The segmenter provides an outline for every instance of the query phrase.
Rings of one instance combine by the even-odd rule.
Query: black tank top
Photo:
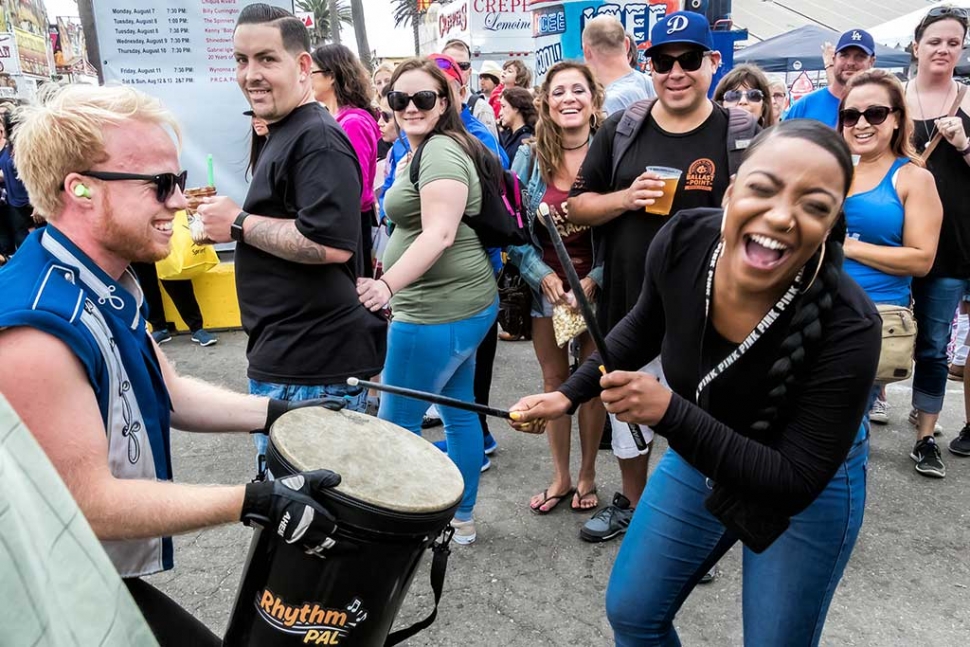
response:
[[[970,278],[970,200],[967,195],[967,188],[970,184],[970,167],[953,146],[944,139],[940,141],[927,162],[927,167],[933,174],[943,207],[943,218],[937,254],[930,275],[963,279]],[[929,139],[928,134],[935,134],[934,119],[914,121],[915,131],[914,142],[919,153],[923,151]],[[970,117],[960,108],[956,114],[961,118],[966,132],[970,134]]]

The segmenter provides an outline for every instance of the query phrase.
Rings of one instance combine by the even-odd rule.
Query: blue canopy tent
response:
[[[748,47],[736,52],[734,59],[735,64],[749,63],[758,65],[763,71],[779,73],[823,70],[822,47],[825,42],[837,43],[840,33],[815,25],[807,25]],[[876,44],[876,67],[887,68],[907,68],[911,60],[910,54],[902,50],[890,48]]]

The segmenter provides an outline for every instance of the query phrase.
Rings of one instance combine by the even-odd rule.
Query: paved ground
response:
[[[480,538],[474,546],[454,548],[439,618],[432,628],[407,643],[414,646],[593,646],[613,644],[604,610],[604,591],[618,544],[588,545],[577,538],[584,516],[571,513],[565,504],[546,518],[528,512],[528,497],[546,487],[550,466],[545,439],[516,433],[497,421],[491,426],[500,444],[492,469],[483,476],[476,516]],[[910,390],[905,383],[890,387],[891,424],[875,428],[869,470],[868,505],[862,535],[832,606],[822,642],[826,645],[908,646],[912,645],[963,646],[970,644],[970,512],[970,459],[959,460],[944,450],[948,473],[946,480],[929,480],[914,473],[909,455],[914,436],[906,420]],[[225,630],[251,535],[249,530],[237,524],[176,539],[176,570],[152,580],[219,633]],[[736,547],[721,562],[722,576],[711,585],[695,589],[676,621],[684,645],[738,645],[742,644],[740,551]],[[250,478],[253,450],[248,437],[173,434],[175,473],[179,481],[201,483],[238,483]],[[183,335],[164,347],[180,371],[242,391],[246,388],[243,334],[222,333],[220,345],[200,350]],[[529,343],[499,343],[492,402],[504,406],[540,388],[539,368]],[[431,607],[426,564],[419,571],[398,620],[401,624],[422,617]],[[962,388],[951,381],[942,421],[947,442],[963,424]],[[605,500],[618,486],[618,472],[609,452],[599,452],[599,491]],[[439,439],[440,430],[427,437]]]

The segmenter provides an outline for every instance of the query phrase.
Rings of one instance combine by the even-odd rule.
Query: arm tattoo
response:
[[[295,221],[256,216],[245,230],[245,243],[288,261],[305,264],[324,264],[328,263],[326,248],[306,238],[295,226]]]

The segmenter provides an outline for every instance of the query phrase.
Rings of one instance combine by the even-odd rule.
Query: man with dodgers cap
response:
[[[833,128],[837,127],[839,106],[849,79],[857,73],[870,69],[876,64],[875,43],[872,36],[862,29],[851,29],[841,35],[835,49],[835,56],[832,63],[826,63],[826,71],[832,70],[830,85],[819,89],[807,95],[792,105],[785,118],[811,118],[822,122]]]
[[[599,321],[607,332],[634,307],[642,288],[647,248],[669,217],[644,211],[663,195],[664,184],[657,174],[645,171],[647,166],[668,167],[682,171],[669,214],[686,209],[719,206],[730,181],[729,125],[739,123],[753,134],[758,129],[753,117],[739,110],[723,108],[707,98],[714,75],[722,55],[714,49],[709,22],[701,13],[675,12],[658,21],[651,31],[650,64],[657,100],[641,100],[607,118],[595,136],[572,189],[568,205],[570,222],[597,227],[605,273],[599,305]],[[637,450],[627,426],[613,422],[613,447],[621,468],[622,490],[614,496],[613,503],[596,513],[580,531],[581,539],[592,542],[606,541],[624,534],[647,481],[648,453]],[[626,137],[616,135],[622,124],[631,127]],[[655,360],[649,371],[658,373],[660,366]],[[634,110],[640,110],[640,119],[631,119]],[[614,149],[619,158],[614,169]]]

